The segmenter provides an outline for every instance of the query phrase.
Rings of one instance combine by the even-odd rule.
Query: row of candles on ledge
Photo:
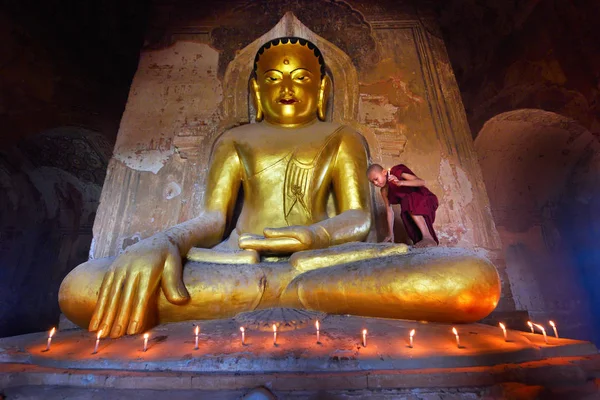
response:
[[[527,323],[531,330],[531,333],[535,333],[534,327],[538,328],[543,335],[546,345],[548,342],[546,331],[542,325],[533,323],[529,320]],[[194,334],[195,338],[194,343],[194,350],[199,350],[199,338],[200,328],[197,324],[194,329]],[[52,339],[56,331],[56,328],[52,328],[48,335],[46,351],[50,351]],[[97,354],[100,341],[100,336],[103,334],[101,329],[97,334],[93,354]],[[147,352],[148,346],[149,334],[145,333],[143,336],[143,352]],[[409,334],[409,348],[413,348],[414,344],[414,338],[416,330],[412,329]],[[461,348],[459,335],[457,330],[454,326],[451,331],[455,336],[457,348]],[[320,345],[320,325],[318,320],[315,324],[316,330],[316,343]],[[362,329],[362,346],[367,348],[367,329]],[[274,323],[272,326],[273,332],[273,345],[277,347],[277,327]],[[245,346],[245,334],[246,332],[244,327],[240,327],[241,339],[241,344]],[[502,323],[499,323],[499,327],[502,329],[505,341],[508,341],[506,326]],[[559,338],[556,324],[552,321],[548,321],[553,329],[555,337]]]

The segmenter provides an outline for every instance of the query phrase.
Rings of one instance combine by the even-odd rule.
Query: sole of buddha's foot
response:
[[[437,243],[432,239],[423,239],[415,244],[414,247],[417,248],[421,248],[436,247],[437,245]]]
[[[313,324],[320,319],[322,321],[326,314],[321,312],[291,308],[279,307],[264,309],[240,313],[234,317],[235,321],[247,329],[263,331],[271,331],[274,324],[279,331],[286,331],[300,329]]]
[[[243,397],[242,396],[242,400],[276,400],[277,398],[272,392],[267,389],[263,387],[259,387],[259,388],[254,389]]]

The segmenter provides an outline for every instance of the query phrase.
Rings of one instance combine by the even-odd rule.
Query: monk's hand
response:
[[[330,246],[330,238],[325,228],[318,225],[310,226],[293,226],[281,228],[266,228],[264,231],[264,237],[250,234],[243,234],[240,236],[239,243],[240,248],[255,250],[261,253],[274,254],[290,254],[298,251],[325,248]]]
[[[397,186],[401,186],[401,182],[395,175],[389,174],[388,177],[388,182],[389,182]]]
[[[115,260],[105,275],[99,293],[96,305],[89,327],[90,331],[102,330],[100,337],[105,337],[109,335],[114,338],[127,334],[134,334],[141,333],[148,322],[149,317],[155,316],[157,304],[156,297],[159,283],[168,301],[174,304],[182,304],[189,300],[189,294],[183,283],[182,276],[182,259],[178,247],[164,234],[158,234],[131,246]]]
[[[394,241],[394,235],[389,235],[385,237],[383,241],[385,244],[385,242],[389,242],[393,243]]]

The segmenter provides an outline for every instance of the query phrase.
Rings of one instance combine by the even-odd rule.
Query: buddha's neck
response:
[[[316,118],[314,119],[304,123],[292,124],[286,124],[276,123],[270,122],[265,119],[260,123],[264,124],[269,127],[275,129],[293,130],[302,129],[316,124],[320,121]]]

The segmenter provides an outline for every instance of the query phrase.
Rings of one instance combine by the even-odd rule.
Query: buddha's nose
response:
[[[294,91],[292,87],[292,81],[293,80],[284,78],[283,81],[283,83],[281,87],[281,93],[285,95],[293,95],[294,93]]]
[[[287,95],[293,94],[294,93],[293,89],[289,86],[287,85],[283,85],[281,90],[282,94]]]

